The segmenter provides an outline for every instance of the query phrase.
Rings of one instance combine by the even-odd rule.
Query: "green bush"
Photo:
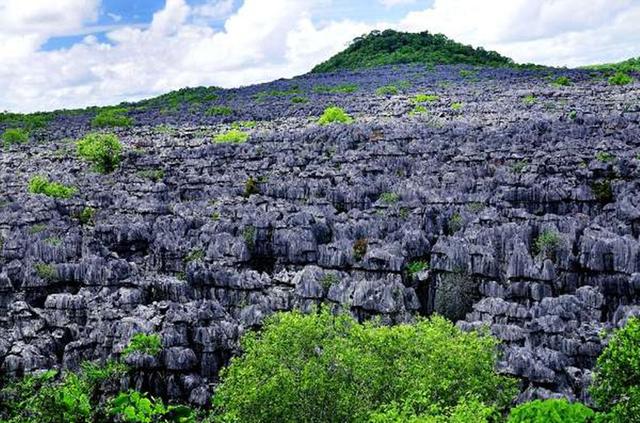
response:
[[[413,103],[418,103],[435,102],[439,100],[439,96],[431,94],[417,94],[413,99]]]
[[[2,135],[2,140],[5,147],[16,144],[21,144],[27,142],[29,138],[29,134],[26,130],[19,128],[9,128],[4,131]]]
[[[136,352],[141,352],[139,353],[155,356],[162,350],[162,340],[159,334],[155,334],[135,333],[129,343],[121,353],[125,357]]]
[[[214,137],[214,143],[220,144],[227,143],[239,144],[247,141],[249,137],[249,134],[240,130],[236,129],[232,129],[228,131],[220,134],[219,134]]]
[[[363,259],[367,252],[368,248],[368,239],[364,238],[358,238],[354,243],[352,248],[353,254],[353,256],[356,261],[360,261]]]
[[[614,75],[609,78],[609,83],[612,85],[625,85],[630,84],[633,82],[633,78],[627,74],[623,72],[616,72]]]
[[[463,103],[457,102],[455,102],[451,104],[451,109],[454,111],[458,111],[462,110],[463,106]]]
[[[320,94],[349,94],[358,91],[359,87],[357,84],[341,84],[339,85],[331,86],[321,85],[315,86],[313,89],[314,92]]]
[[[556,231],[549,230],[545,230],[535,239],[533,247],[533,251],[535,255],[542,255],[548,258],[553,258],[557,250],[561,247],[563,243],[562,238]]]
[[[602,180],[600,181],[595,181],[591,183],[591,188],[595,198],[597,201],[603,204],[607,204],[614,201],[614,195],[612,186],[611,181],[607,180]]]
[[[397,86],[393,85],[388,85],[380,87],[376,90],[376,94],[380,96],[390,96],[399,94],[399,90]]]
[[[537,102],[537,98],[534,95],[530,94],[524,97],[522,101],[523,101],[524,104],[529,106],[534,104]]]
[[[513,380],[496,374],[494,368],[497,356],[497,341],[488,335],[462,332],[444,318],[419,319],[413,325],[380,326],[374,323],[359,324],[348,315],[333,316],[327,309],[306,316],[298,312],[280,313],[267,318],[261,333],[249,332],[241,340],[242,355],[232,359],[230,365],[222,370],[220,383],[213,398],[214,407],[219,414],[219,422],[363,422],[397,405],[403,415],[445,418],[467,399],[472,398],[482,405],[501,411],[508,405],[517,391]]]
[[[46,177],[39,175],[35,175],[29,180],[28,189],[29,192],[35,194],[43,194],[49,197],[56,198],[69,199],[77,192],[76,188],[64,185],[56,182],[52,182]]]
[[[233,111],[230,107],[226,106],[215,106],[210,108],[206,111],[206,115],[211,116],[229,116],[233,114]]]
[[[127,116],[126,113],[129,111],[125,108],[108,108],[101,111],[92,119],[91,124],[92,126],[97,128],[114,127],[130,127],[133,123],[133,119]]]
[[[389,192],[385,192],[380,195],[379,200],[386,204],[394,204],[398,202],[400,198],[400,197],[397,193]]]
[[[117,136],[113,134],[101,133],[89,133],[76,143],[77,149],[77,154],[86,161],[93,164],[95,170],[101,173],[108,173],[114,170],[119,164],[121,160],[121,156],[122,146]]]
[[[348,115],[342,108],[338,107],[328,107],[319,119],[318,122],[321,125],[325,125],[335,123],[349,124],[353,122],[353,118]]]
[[[419,273],[429,268],[429,263],[425,262],[427,261],[416,260],[409,263],[407,267],[407,271],[409,275],[414,276]]]
[[[586,423],[592,421],[595,415],[594,411],[580,403],[570,403],[564,399],[551,399],[547,400],[537,400],[517,406],[511,410],[507,423]]]
[[[571,85],[571,81],[568,77],[564,76],[559,76],[561,77],[557,77],[553,82],[555,85],[560,86],[567,86]]]
[[[95,216],[96,210],[96,209],[87,206],[82,209],[76,216],[82,225],[86,225],[92,222],[93,222]]]
[[[591,394],[596,403],[603,411],[605,417],[603,421],[616,423],[640,421],[640,318],[631,318],[623,328],[616,331],[611,338],[607,346],[598,358],[594,373]]]

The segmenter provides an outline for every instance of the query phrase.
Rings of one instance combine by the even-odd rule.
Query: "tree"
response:
[[[605,413],[605,421],[612,422],[640,422],[640,318],[631,318],[623,328],[618,330],[614,333],[607,346],[597,360],[591,393],[596,403]]]
[[[260,333],[250,332],[241,339],[244,354],[231,360],[230,365],[221,372],[221,382],[213,398],[218,421],[257,422],[345,422],[366,421],[376,415],[398,412],[405,416],[444,418],[451,415],[468,397],[482,405],[484,410],[504,410],[515,394],[515,382],[494,372],[497,341],[486,334],[462,332],[444,318],[419,319],[415,324],[406,324],[389,327],[372,323],[360,324],[345,314],[333,315],[325,308],[316,313],[306,315],[299,312],[282,313],[271,316]]]

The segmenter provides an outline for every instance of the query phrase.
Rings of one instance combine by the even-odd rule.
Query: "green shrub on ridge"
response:
[[[349,124],[353,122],[353,118],[348,115],[342,108],[338,107],[328,107],[323,113],[319,119],[318,124],[322,125],[326,125],[332,123],[336,123]]]
[[[67,199],[72,197],[77,192],[76,188],[67,186],[63,184],[51,181],[46,177],[39,175],[35,175],[29,180],[28,189],[29,192],[35,194],[43,194],[49,197],[56,198]]]
[[[108,173],[114,170],[120,164],[121,156],[122,146],[117,136],[113,134],[103,133],[90,133],[76,143],[78,155],[82,158],[94,165],[95,170],[101,173]]]

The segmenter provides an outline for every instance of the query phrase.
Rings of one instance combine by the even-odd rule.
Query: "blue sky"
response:
[[[211,85],[234,87],[302,74],[341,50],[354,38],[375,29],[393,29],[416,32],[427,30],[444,34],[458,41],[495,50],[518,61],[560,66],[573,66],[614,61],[640,56],[640,0],[458,0],[55,0],[0,0],[0,110],[29,111],[111,104],[148,97],[186,86]]]

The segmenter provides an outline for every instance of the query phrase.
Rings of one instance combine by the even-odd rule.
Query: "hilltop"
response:
[[[390,30],[375,31],[354,40],[348,48],[315,67],[312,72],[317,73],[370,68],[379,66],[417,63],[429,65],[462,64],[485,66],[514,66],[514,61],[495,52],[462,44],[450,39],[442,34],[432,34],[426,31],[419,33],[409,33]]]

